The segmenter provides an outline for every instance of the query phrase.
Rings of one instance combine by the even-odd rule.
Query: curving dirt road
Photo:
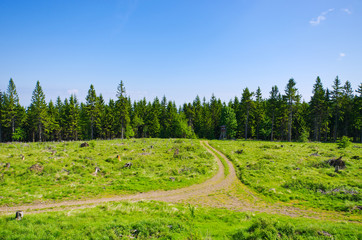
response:
[[[28,212],[39,212],[60,210],[64,210],[64,207],[70,207],[71,209],[88,207],[107,202],[110,202],[126,200],[136,201],[145,200],[153,200],[171,202],[178,202],[190,199],[195,199],[203,197],[222,189],[228,188],[236,179],[235,172],[231,163],[229,161],[230,174],[225,177],[224,174],[224,166],[218,157],[210,150],[211,146],[206,142],[201,142],[202,146],[206,148],[215,158],[217,160],[218,172],[213,177],[202,183],[179,189],[166,191],[162,190],[148,192],[129,195],[122,195],[113,197],[82,200],[68,201],[53,203],[43,203],[19,206],[11,207],[0,207],[0,213],[14,212],[20,210]]]
[[[218,172],[213,177],[202,183],[179,189],[166,191],[162,190],[148,192],[129,195],[122,195],[113,197],[81,200],[52,203],[44,203],[27,205],[12,207],[0,207],[0,214],[12,214],[16,211],[21,210],[27,213],[34,213],[56,211],[84,208],[90,208],[103,203],[127,200],[131,201],[152,200],[170,202],[178,202],[189,203],[195,205],[223,208],[240,211],[263,212],[274,214],[281,214],[296,217],[300,216],[304,217],[333,220],[339,221],[344,220],[360,222],[360,219],[352,219],[347,216],[337,212],[322,211],[322,210],[315,211],[306,209],[301,209],[290,206],[283,203],[269,203],[264,200],[255,193],[240,182],[236,175],[234,167],[230,160],[224,155],[209,145],[207,141],[201,141],[201,145],[209,152],[213,155],[217,162],[218,166]],[[226,163],[229,169],[228,173],[226,176],[224,167],[220,159],[214,152],[221,156]]]

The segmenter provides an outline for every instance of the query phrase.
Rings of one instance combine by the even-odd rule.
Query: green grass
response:
[[[344,222],[333,222],[302,218],[294,218],[283,216],[237,212],[223,209],[201,208],[191,206],[150,201],[151,202],[131,202],[109,203],[88,209],[80,209],[46,213],[30,214],[25,214],[23,220],[19,221],[15,220],[13,215],[0,216],[0,239],[129,239],[133,238],[142,239],[362,239],[362,230],[359,224]]]
[[[204,181],[212,176],[217,170],[217,165],[212,155],[200,145],[199,140],[173,139],[132,139],[130,140],[113,140],[93,141],[89,142],[89,147],[80,148],[81,142],[16,143],[0,144],[0,205],[12,205],[51,200],[62,200],[108,196],[162,189],[166,190],[180,188]],[[29,168],[37,163],[43,167],[42,171],[33,171]],[[132,167],[125,169],[124,164],[132,162]],[[100,167],[100,172],[95,176],[95,167]],[[6,167],[5,163],[10,163],[10,168]],[[116,156],[120,154],[121,162]],[[179,153],[175,154],[177,148]],[[23,161],[21,155],[25,157]]]
[[[343,149],[339,149],[335,143],[300,143],[278,142],[244,141],[210,141],[210,144],[222,152],[232,160],[236,168],[239,179],[246,185],[253,189],[268,200],[273,201],[281,201],[299,207],[311,207],[329,210],[349,212],[352,214],[361,214],[357,207],[362,205],[362,170],[361,157],[362,155],[361,144],[355,144]],[[346,168],[336,173],[334,167],[329,166],[326,162],[328,159],[343,156],[342,160],[346,161]],[[317,153],[321,156],[311,156],[311,153]],[[241,154],[239,150],[243,150]]]

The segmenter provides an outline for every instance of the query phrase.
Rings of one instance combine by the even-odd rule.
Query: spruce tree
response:
[[[17,114],[19,106],[20,107],[18,94],[17,93],[15,84],[12,78],[10,78],[9,83],[6,94],[4,94],[4,112],[3,110],[4,118],[4,126],[10,128],[11,136],[10,138],[12,139],[12,135],[14,134],[16,126],[15,125],[17,118]]]
[[[343,115],[342,108],[342,91],[341,82],[337,76],[334,81],[334,83],[332,87],[333,89],[332,93],[331,91],[332,109],[334,118],[333,137],[334,141],[336,141],[338,136],[338,124],[341,118],[342,113]]]
[[[278,87],[276,85],[274,86],[273,86],[271,91],[270,92],[270,96],[268,100],[268,106],[269,112],[271,116],[271,141],[275,140],[274,139],[274,129],[276,113],[278,108],[278,102],[281,100],[277,97],[280,96],[279,93]]]
[[[293,111],[295,103],[298,99],[297,87],[296,89],[295,86],[296,84],[293,78],[291,78],[288,82],[288,83],[285,90],[285,99],[288,105],[288,141],[291,141],[292,135],[292,127],[293,115]]]
[[[244,121],[245,131],[244,129],[245,136],[245,140],[247,140],[248,134],[248,128],[250,113],[254,105],[252,98],[252,96],[255,94],[252,92],[250,92],[248,88],[245,88],[243,91],[242,95],[241,104],[241,109],[243,110],[244,114]]]
[[[45,96],[38,80],[32,95],[32,100],[30,106],[30,119],[32,127],[33,137],[33,141],[35,140],[34,135],[34,133],[36,133],[38,137],[38,141],[41,142],[43,141],[43,136],[44,132],[47,128],[48,119],[47,118],[47,105],[45,101]]]
[[[96,92],[93,85],[91,83],[90,88],[88,91],[88,95],[86,97],[86,110],[89,120],[90,124],[89,129],[90,127],[90,134],[92,140],[94,137],[94,133],[96,121],[97,121],[99,116],[99,112],[97,104],[97,99]]]
[[[324,112],[326,111],[325,96],[325,91],[318,75],[316,82],[313,87],[313,95],[309,104],[310,104],[311,110],[311,119],[313,123],[313,129],[314,141],[320,141],[321,139],[321,129],[323,121]]]
[[[359,136],[361,144],[362,142],[362,83],[361,83],[356,91],[357,95],[355,96],[354,105],[355,118],[354,119],[354,127],[355,127],[358,133],[359,130]]]
[[[264,102],[262,98],[262,95],[260,87],[259,86],[255,94],[255,103],[254,114],[256,126],[256,135],[258,141],[259,139],[260,127],[265,118],[265,113]]]
[[[130,123],[129,108],[128,100],[126,96],[126,93],[123,81],[121,81],[117,89],[117,98],[118,98],[116,102],[117,120],[115,121],[119,122],[117,129],[121,134],[121,139],[124,139],[125,135],[126,128],[129,124]]]

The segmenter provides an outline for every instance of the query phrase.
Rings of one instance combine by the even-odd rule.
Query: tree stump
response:
[[[89,144],[86,142],[85,142],[81,144],[80,147],[89,147]]]
[[[100,172],[100,168],[99,167],[95,167],[95,171],[94,175],[97,175],[98,172]]]
[[[174,157],[177,157],[179,154],[179,149],[177,147],[176,150],[174,152]]]
[[[23,161],[25,160],[25,156],[21,154],[20,156]]]
[[[129,162],[125,164],[124,167],[125,168],[130,168],[133,164],[130,162]]]
[[[16,218],[15,216],[16,220],[22,220],[23,216],[24,216],[23,211],[17,211],[16,214]]]
[[[9,169],[10,167],[10,163],[6,163],[6,166],[5,167]]]

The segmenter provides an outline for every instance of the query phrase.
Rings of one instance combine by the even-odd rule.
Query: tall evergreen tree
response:
[[[210,100],[210,104],[211,122],[213,129],[213,133],[212,138],[218,138],[220,133],[220,129],[221,123],[220,124],[221,118],[221,112],[223,107],[220,99],[216,99],[215,95],[213,93],[212,96]]]
[[[268,100],[268,106],[269,112],[271,116],[271,141],[275,140],[274,139],[274,132],[275,118],[278,106],[278,102],[280,102],[280,98],[277,97],[280,96],[279,91],[277,85],[273,86],[271,92],[270,91],[270,96]]]
[[[123,140],[125,136],[126,127],[129,127],[130,120],[129,111],[129,105],[128,100],[126,96],[126,91],[124,86],[123,81],[121,81],[117,89],[117,98],[118,98],[116,102],[117,116],[117,120],[120,124],[118,126],[118,133],[120,130],[121,136]]]
[[[296,84],[293,78],[291,78],[288,82],[288,83],[285,90],[285,98],[287,102],[288,106],[288,141],[291,141],[292,137],[292,130],[293,112],[293,108],[295,103],[298,99],[298,96],[297,89],[295,86]]]
[[[316,82],[313,87],[313,95],[310,102],[312,118],[313,123],[314,141],[320,141],[321,139],[321,130],[323,119],[324,114],[326,110],[325,97],[325,91],[323,87],[322,83],[318,75]]]
[[[343,130],[343,135],[348,136],[351,131],[352,133],[353,129],[353,103],[354,97],[353,92],[350,81],[346,81],[345,84],[342,89],[342,93],[341,106],[343,110],[342,125],[343,127],[342,132]]]
[[[13,133],[14,134],[16,126],[15,125],[17,118],[17,113],[20,106],[19,102],[19,98],[17,93],[15,84],[12,78],[10,78],[9,83],[6,94],[2,97],[4,97],[4,125],[5,127],[9,127],[11,130],[11,140],[12,138]]]
[[[356,91],[357,95],[355,96],[354,105],[355,118],[354,119],[354,126],[359,134],[360,141],[362,144],[362,83],[361,83]]]
[[[333,138],[335,142],[337,140],[338,134],[338,124],[341,119],[341,115],[343,114],[342,109],[342,91],[341,82],[337,76],[334,81],[333,87],[332,85],[333,90],[331,93],[332,106],[334,118]]]
[[[54,105],[52,101],[50,101],[48,105],[47,111],[48,119],[48,127],[47,131],[48,139],[51,140],[60,140],[56,138],[59,134],[60,129],[60,125],[58,121],[59,117],[59,113],[57,109]]]
[[[41,142],[43,141],[43,138],[42,138],[44,131],[47,127],[47,121],[48,123],[47,114],[47,105],[45,101],[45,96],[39,82],[38,80],[32,95],[32,100],[29,109],[30,121],[31,121],[33,136],[33,142],[35,139],[34,133],[38,134],[38,141]]]
[[[260,87],[259,86],[255,94],[255,102],[254,115],[256,126],[256,136],[259,141],[259,139],[260,127],[262,122],[265,118],[265,109],[261,91]]]
[[[243,90],[241,102],[242,110],[243,110],[245,114],[244,116],[245,136],[245,140],[247,140],[248,134],[248,125],[249,121],[250,111],[253,107],[252,95],[253,97],[254,93],[252,92],[250,92],[248,88],[246,88]]]
[[[89,119],[90,125],[91,139],[95,138],[94,137],[95,122],[98,120],[99,114],[99,110],[97,106],[97,97],[96,92],[93,85],[91,83],[90,88],[88,91],[88,95],[86,97],[86,111]]]

